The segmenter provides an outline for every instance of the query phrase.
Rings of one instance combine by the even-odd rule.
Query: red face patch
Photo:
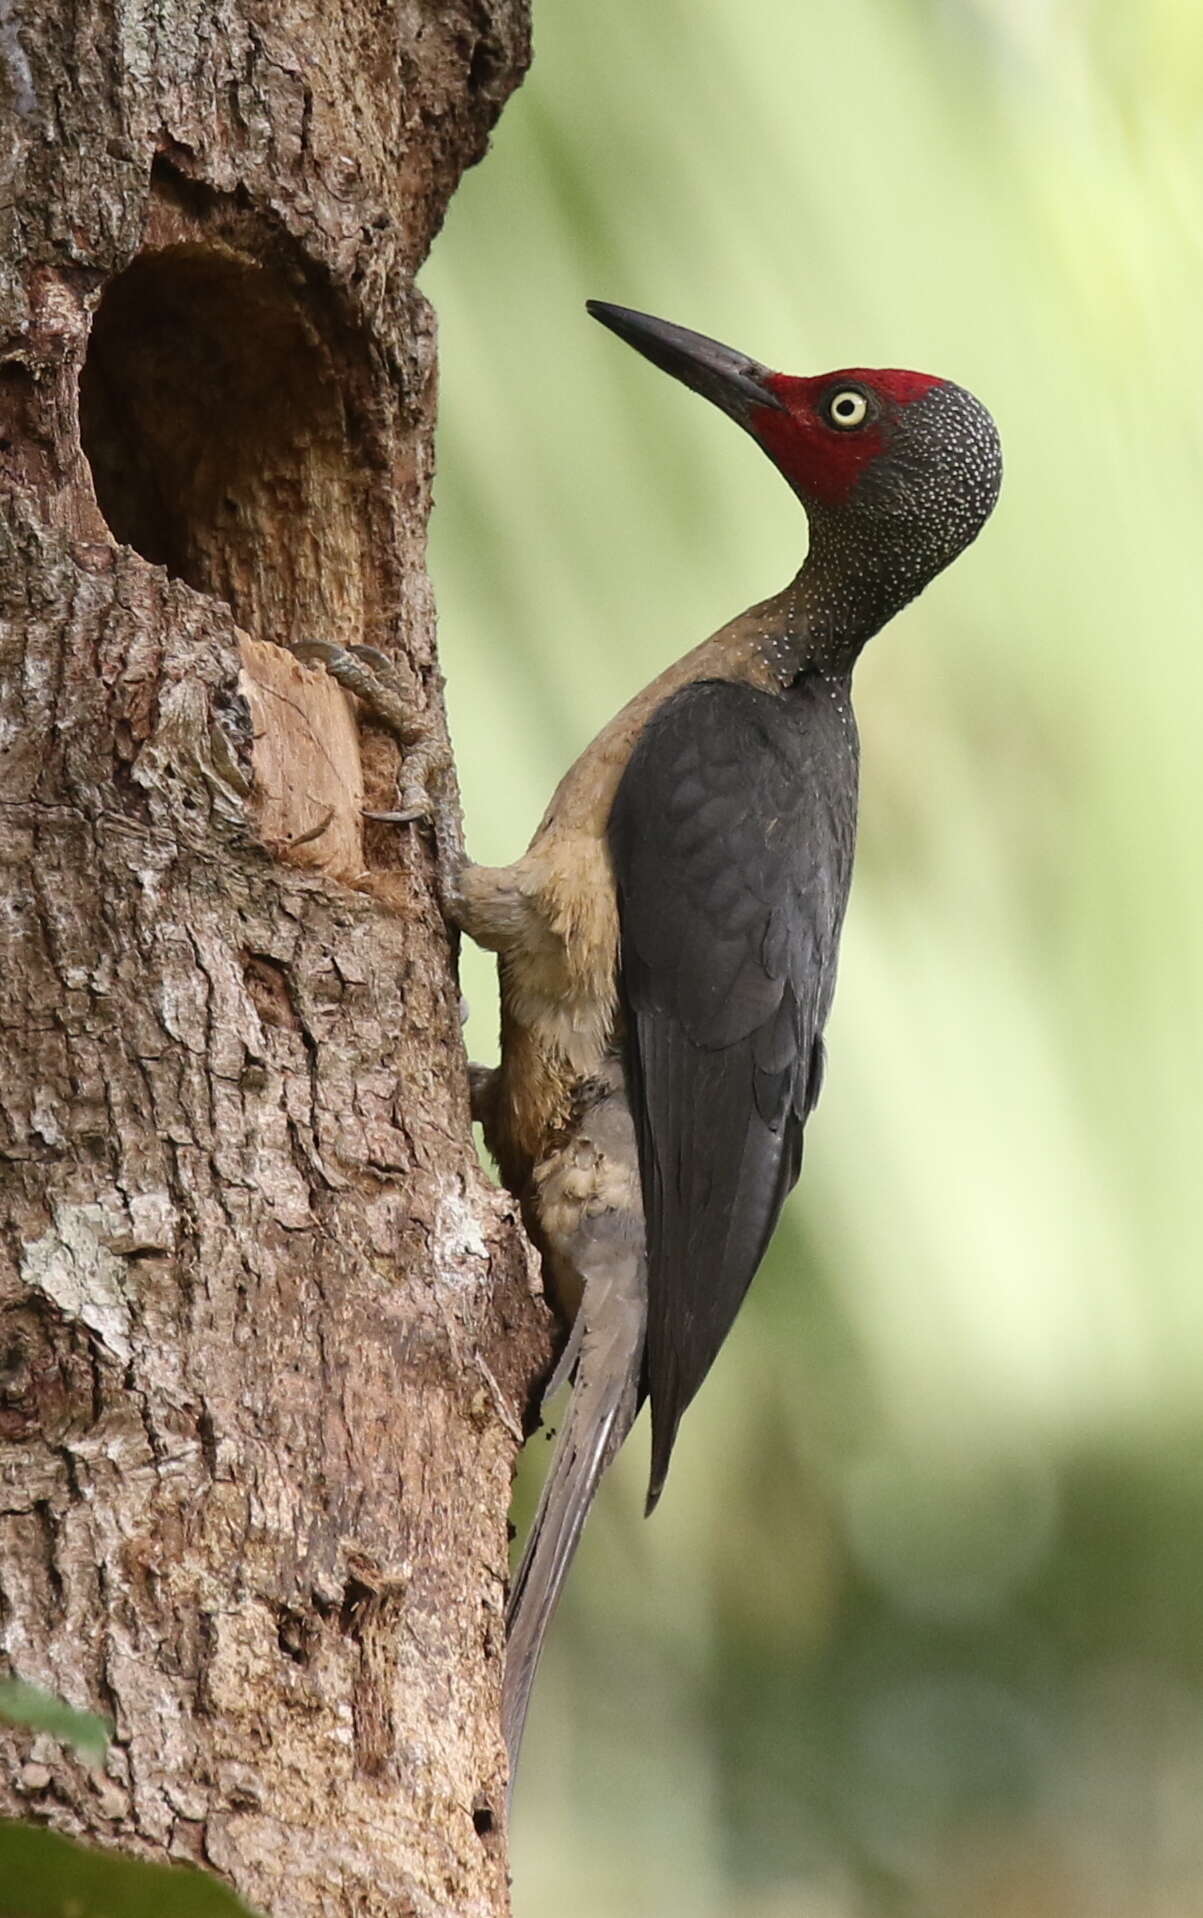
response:
[[[802,493],[828,506],[844,504],[863,471],[880,455],[892,424],[904,408],[943,382],[935,377],[903,370],[876,370],[853,368],[811,378],[772,374],[766,382],[785,408],[750,408],[748,424],[780,470]],[[840,424],[832,405],[844,389],[865,395],[869,407],[862,424]]]

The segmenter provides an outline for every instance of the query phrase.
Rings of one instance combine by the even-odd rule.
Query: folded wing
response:
[[[738,682],[707,680],[665,701],[640,736],[617,793],[608,831],[619,901],[628,1080],[639,1151],[649,1253],[646,1381],[652,1404],[653,1439],[649,1510],[660,1494],[680,1418],[729,1330],[801,1166],[803,1124],[818,1095],[822,1059],[821,1032],[830,1006],[855,833],[857,747],[845,682],[814,676],[777,697]]]

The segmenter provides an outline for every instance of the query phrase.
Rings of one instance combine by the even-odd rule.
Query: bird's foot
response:
[[[451,927],[459,925],[459,881],[464,862],[461,824],[453,781],[446,777],[453,764],[450,748],[418,701],[418,680],[406,660],[390,658],[372,646],[342,646],[317,639],[295,642],[291,650],[304,661],[320,664],[342,686],[360,700],[372,718],[392,733],[403,751],[396,807],[387,811],[365,811],[364,818],[400,825],[429,820],[434,830],[438,895],[443,915]]]
[[[340,685],[360,699],[373,718],[395,735],[404,752],[397,808],[364,816],[401,825],[423,819],[437,820],[441,805],[430,790],[452,763],[450,749],[432,724],[429,715],[418,706],[416,677],[404,658],[393,659],[370,646],[342,646],[329,641],[312,639],[295,642],[291,651],[305,661],[320,663]]]

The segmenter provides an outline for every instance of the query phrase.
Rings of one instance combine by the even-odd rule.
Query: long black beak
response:
[[[782,403],[769,385],[770,370],[754,360],[703,335],[643,313],[601,301],[590,300],[585,303],[590,314],[660,368],[710,400],[746,428],[749,424],[749,408],[782,408]]]

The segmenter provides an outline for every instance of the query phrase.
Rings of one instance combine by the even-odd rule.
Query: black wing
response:
[[[821,1034],[831,1000],[855,834],[857,748],[846,682],[807,677],[780,697],[728,680],[699,682],[670,697],[644,729],[620,783],[608,827],[621,924],[621,969],[631,1103],[638,1138],[648,1244],[647,1381],[653,1426],[649,1511],[662,1487],[679,1421],[729,1330],[801,1166],[803,1124],[818,1095],[822,1058]]]

